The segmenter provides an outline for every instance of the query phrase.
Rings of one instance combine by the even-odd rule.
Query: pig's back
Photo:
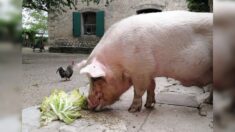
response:
[[[188,79],[190,80],[198,78],[210,67],[212,58],[211,59],[212,39],[212,14],[208,13],[193,13],[185,11],[172,11],[168,12],[146,14],[133,16],[123,20],[114,25],[109,29],[93,52],[95,54],[102,56],[105,61],[109,65],[122,65],[125,70],[129,72],[129,74],[148,74],[152,76],[167,76],[176,78],[180,80]]]
[[[97,45],[92,54],[98,53],[103,49],[108,49],[111,47],[121,47],[125,49],[129,47],[135,47],[141,43],[130,43],[135,42],[147,41],[151,42],[146,44],[163,45],[163,44],[159,42],[165,42],[165,46],[173,43],[166,43],[166,40],[171,41],[171,39],[164,39],[170,36],[178,36],[174,41],[175,48],[183,45],[184,44],[188,45],[190,43],[182,43],[182,40],[191,39],[192,31],[196,34],[205,34],[209,33],[212,34],[212,30],[213,18],[211,13],[196,13],[185,11],[166,11],[168,12],[154,13],[144,14],[132,16],[122,20],[118,22],[109,28],[100,41]],[[179,46],[177,41],[181,41]],[[183,34],[184,36],[179,36]],[[115,48],[111,48],[111,50]]]

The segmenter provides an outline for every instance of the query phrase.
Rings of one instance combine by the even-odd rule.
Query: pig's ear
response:
[[[105,73],[104,66],[98,62],[96,62],[98,61],[94,62],[86,66],[80,70],[80,74],[86,74],[91,77],[97,78],[98,77],[105,77],[106,74]]]

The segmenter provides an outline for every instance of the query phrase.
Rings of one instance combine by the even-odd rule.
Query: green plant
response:
[[[46,11],[47,12],[52,11],[61,12],[65,12],[67,7],[71,8],[69,9],[75,8],[76,10],[76,1],[78,0],[23,0],[23,7],[33,9]],[[91,2],[99,4],[101,0],[81,0],[82,2],[86,2],[88,6],[90,2]],[[106,5],[107,5],[114,0],[105,0]]]
[[[208,0],[187,0],[189,10],[191,11],[200,12],[209,12],[210,10],[210,4]]]
[[[56,120],[60,120],[66,123],[67,124],[74,122],[74,120],[80,117],[81,117],[81,115],[79,111],[83,108],[86,107],[86,100],[85,96],[81,95],[78,90],[74,90],[69,94],[68,94],[61,90],[54,90],[50,96],[45,98],[41,104],[40,108],[41,112],[41,126],[42,126],[46,125],[52,121]]]

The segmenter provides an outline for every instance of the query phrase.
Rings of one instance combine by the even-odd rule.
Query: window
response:
[[[158,9],[154,9],[150,8],[149,9],[145,9],[139,10],[138,9],[137,14],[152,13],[156,12],[160,12],[162,11]]]
[[[102,37],[104,33],[105,29],[105,12],[103,11],[98,11],[96,12],[90,11],[82,13],[80,12],[73,12],[73,36],[76,37],[81,37],[81,35],[96,35],[98,37]]]
[[[83,21],[82,20],[83,24],[82,26],[83,30],[83,34],[86,35],[95,35],[96,33],[96,13],[94,12],[84,12],[86,13],[82,13],[82,17]]]

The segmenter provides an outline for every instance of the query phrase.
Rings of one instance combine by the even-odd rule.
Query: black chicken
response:
[[[61,67],[58,68],[56,73],[60,72],[59,73],[61,78],[65,78],[67,81],[69,79],[70,81],[70,78],[73,74],[73,70],[74,62],[73,60],[72,65],[67,66],[67,69],[65,70]]]

